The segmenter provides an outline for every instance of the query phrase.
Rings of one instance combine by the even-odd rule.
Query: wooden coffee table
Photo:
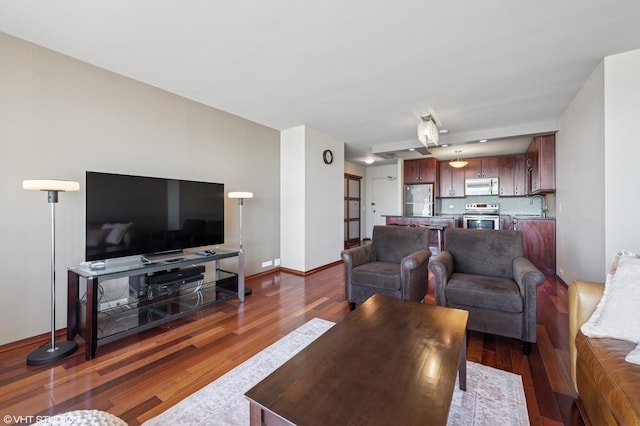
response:
[[[376,425],[446,424],[457,373],[461,390],[466,388],[466,329],[468,311],[421,304],[375,294],[338,323],[245,394],[250,402],[250,425],[328,425],[347,424]]]

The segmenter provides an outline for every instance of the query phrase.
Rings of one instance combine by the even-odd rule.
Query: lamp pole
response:
[[[238,200],[239,212],[239,242],[240,252],[244,253],[243,244],[243,208],[244,200],[245,198],[249,199],[254,197],[252,192],[229,192],[228,195],[229,198]],[[252,289],[245,286],[245,295],[248,295],[252,293]]]
[[[57,343],[55,341],[55,205],[58,201],[58,193],[61,191],[75,191],[79,190],[79,182],[51,180],[24,180],[22,189],[43,191],[47,191],[48,195],[48,202],[51,206],[51,266],[50,275],[51,297],[51,337],[50,344],[42,346],[28,354],[27,359],[27,365],[40,365],[59,360],[76,351],[77,345],[75,341],[71,340],[62,341]]]

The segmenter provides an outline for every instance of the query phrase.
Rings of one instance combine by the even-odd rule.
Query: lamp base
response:
[[[56,342],[53,350],[51,350],[51,343],[47,344],[31,352],[27,358],[27,365],[40,365],[45,364],[59,360],[75,352],[77,348],[77,342],[70,340],[72,341],[66,341]]]

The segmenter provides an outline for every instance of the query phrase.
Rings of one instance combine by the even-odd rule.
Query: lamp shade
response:
[[[50,191],[79,191],[79,183],[74,181],[60,180],[56,180],[38,179],[36,180],[24,180],[22,185],[23,189],[27,190]]]
[[[468,163],[467,161],[462,160],[461,161],[459,157],[457,160],[453,160],[449,162],[449,165],[454,168],[461,168],[465,167]]]
[[[237,199],[244,199],[253,198],[253,192],[229,192],[228,194],[228,198]]]

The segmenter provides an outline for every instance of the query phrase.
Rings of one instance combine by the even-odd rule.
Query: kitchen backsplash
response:
[[[555,217],[555,194],[547,194],[544,200],[539,197],[532,198],[530,197],[508,197],[503,198],[496,196],[477,196],[461,198],[456,198],[436,199],[435,204],[435,213],[444,215],[453,214],[463,214],[466,203],[498,203],[500,206],[500,214],[519,215],[541,215],[542,200],[546,202],[548,217]]]

